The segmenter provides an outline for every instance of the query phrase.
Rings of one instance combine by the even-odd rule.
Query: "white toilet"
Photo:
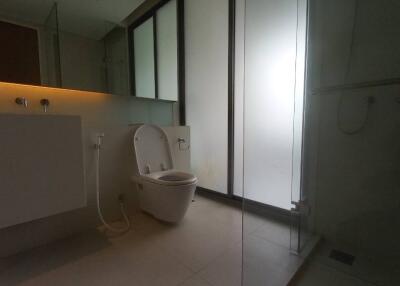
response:
[[[174,168],[171,152],[166,133],[159,126],[143,124],[135,128],[133,141],[136,166],[136,174],[131,178],[138,185],[139,199],[141,209],[159,219],[163,221],[174,223],[179,222],[184,216],[193,198],[197,183],[197,179],[194,175],[176,170]]]

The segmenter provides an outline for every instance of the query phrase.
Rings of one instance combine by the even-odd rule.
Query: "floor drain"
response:
[[[340,262],[351,266],[353,263],[355,259],[355,256],[352,255],[338,250],[332,250],[329,256],[330,258]]]

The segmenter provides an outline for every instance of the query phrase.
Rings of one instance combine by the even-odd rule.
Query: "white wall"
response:
[[[227,175],[228,93],[228,14],[229,0],[186,0],[185,5],[185,27],[186,77],[186,107],[187,123],[191,128],[192,139],[191,158],[193,172],[199,178],[199,186],[223,193],[227,193]]]
[[[100,179],[102,209],[106,218],[111,221],[120,218],[120,212],[117,198],[120,193],[125,193],[128,201],[127,206],[130,213],[137,211],[137,202],[134,185],[130,181],[130,177],[133,170],[133,156],[132,152],[129,123],[147,122],[162,125],[174,125],[173,118],[173,107],[171,103],[145,101],[131,97],[118,96],[96,93],[0,83],[0,113],[33,114],[42,114],[42,109],[39,103],[41,98],[48,98],[50,102],[49,114],[77,115],[82,116],[84,157],[84,163],[86,179],[87,207],[36,221],[7,228],[0,231],[0,257],[30,248],[73,233],[99,224],[95,201],[95,166],[93,145],[94,141],[94,135],[98,132],[105,132],[102,151]],[[15,98],[21,96],[29,98],[29,107],[25,109],[15,104]]]
[[[311,192],[315,206],[313,207],[315,231],[331,241],[358,250],[368,250],[369,254],[377,253],[384,254],[399,252],[400,232],[397,227],[400,223],[399,207],[400,203],[400,162],[400,106],[397,102],[400,86],[385,86],[352,91],[323,93],[318,95],[308,94],[309,100],[310,119],[308,123],[309,144],[307,144],[307,187]],[[310,72],[309,84],[312,88],[400,76],[399,32],[400,22],[399,16],[400,8],[397,2],[386,0],[382,1],[366,0],[360,1],[356,25],[353,54],[350,55],[351,32],[354,19],[355,1],[342,0],[338,1],[314,0],[311,7]],[[344,99],[339,114],[343,127],[350,130],[360,126],[366,115],[366,101],[368,96],[375,96],[376,102],[371,107],[364,130],[358,134],[349,136],[339,130],[337,122],[340,97]]]

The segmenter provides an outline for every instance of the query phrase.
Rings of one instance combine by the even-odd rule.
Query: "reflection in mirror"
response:
[[[72,1],[60,0],[58,6],[61,62],[62,88],[85,90],[123,95],[129,95],[129,75],[128,56],[126,30],[121,24],[125,19],[142,1],[135,0],[129,1],[118,0],[114,1],[94,1],[90,0],[76,1]]]
[[[168,1],[120,0],[108,1],[86,0],[60,0],[56,3],[51,0],[32,1],[16,0],[0,0],[0,35],[2,42],[0,49],[0,81],[36,85],[100,92],[121,95],[134,95],[138,97],[177,101],[178,97],[178,55],[177,0]],[[132,40],[129,46],[128,34]]]
[[[121,0],[112,1],[76,0],[59,0],[56,5],[52,0],[34,1],[10,0],[2,0],[0,4],[0,35],[3,43],[0,47],[0,59],[2,63],[0,70],[0,81],[27,84],[66,88],[126,95],[130,94],[129,88],[128,43],[126,35],[126,28],[121,24],[144,0],[125,1]]]
[[[20,1],[2,1],[0,5],[0,35],[1,39],[0,52],[0,81],[25,84],[52,86],[59,87],[61,83],[57,21],[57,6],[52,3],[45,5],[38,6],[32,3],[21,5]]]
[[[130,95],[129,86],[129,69],[128,65],[127,42],[126,28],[116,26],[109,32],[107,34],[104,38],[105,51],[106,59],[105,63],[106,67],[106,72],[107,88],[109,93],[120,95]]]

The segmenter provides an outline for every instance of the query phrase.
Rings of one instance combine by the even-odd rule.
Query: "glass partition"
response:
[[[156,98],[155,71],[154,42],[154,18],[152,17],[133,30],[134,62],[135,95],[138,97],[149,98]]]
[[[157,69],[158,91],[158,98],[160,99],[177,101],[178,97],[178,49],[177,26],[177,6],[176,0],[171,0],[160,8],[156,13],[157,31]]]
[[[296,207],[307,203],[302,201],[301,184],[303,125],[303,110],[306,52],[307,4],[307,0],[246,0],[242,8],[246,11],[237,11],[237,17],[244,14],[244,50],[243,55],[244,63],[243,128],[243,255],[243,285],[287,285],[303,262],[302,256],[298,255],[300,238],[299,224],[304,214]]]
[[[302,1],[246,0],[245,37],[244,151],[243,216],[243,285],[400,285],[399,216],[400,187],[399,176],[399,98],[400,76],[399,57],[400,5],[398,1],[384,0],[316,0]],[[293,278],[305,260],[305,256],[309,258],[299,274]],[[290,189],[289,196],[276,192]],[[325,238],[317,244],[318,236]]]
[[[139,97],[165,100],[172,101],[178,101],[178,95],[179,91],[178,86],[179,81],[178,50],[179,38],[184,36],[179,34],[178,27],[178,20],[181,16],[178,13],[178,4],[177,0],[169,0],[155,6],[144,15],[145,18],[139,18],[130,25],[128,29],[130,32],[130,47],[131,69],[133,73],[131,76],[132,95]]]
[[[246,0],[245,59],[245,92],[244,123],[244,190],[245,198],[290,211],[293,193],[294,199],[298,199],[301,160],[302,116],[303,84],[304,80],[304,43],[301,50],[298,44],[298,38],[305,39],[305,33],[298,33],[298,13],[297,0],[273,1]]]
[[[227,177],[228,145],[228,36],[228,28],[229,5],[228,1],[185,1],[185,16],[188,20],[185,24],[185,39],[186,45],[185,49],[186,65],[186,105],[187,123],[191,129],[191,163],[193,171],[199,179],[198,186],[204,189],[228,194]],[[210,16],[211,21],[205,21],[206,14]]]
[[[308,94],[306,107],[310,118],[306,138],[305,151],[307,155],[306,186],[313,201],[313,230],[324,238],[314,255],[298,285],[304,285],[319,276],[319,285],[400,285],[400,264],[399,229],[400,221],[399,204],[400,200],[399,161],[398,153],[400,141],[399,124],[400,105],[398,99],[400,84],[400,41],[398,36],[400,32],[400,2],[389,0],[310,0],[309,51],[307,84]]]

